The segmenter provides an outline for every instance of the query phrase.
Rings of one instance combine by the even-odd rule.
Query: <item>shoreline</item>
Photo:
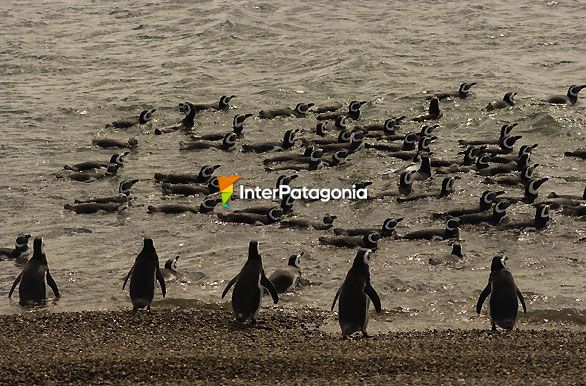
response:
[[[36,313],[0,316],[1,342],[6,349],[0,357],[0,383],[59,384],[135,383],[214,384],[348,384],[367,383],[436,384],[539,383],[574,384],[583,382],[582,367],[586,360],[586,330],[561,329],[553,330],[523,328],[509,333],[492,334],[487,330],[418,330],[374,335],[368,339],[341,340],[340,335],[322,331],[321,326],[332,321],[332,314],[315,310],[279,308],[261,310],[258,326],[236,326],[230,309],[213,305],[203,305],[196,308],[155,308],[152,313],[123,311],[94,311],[63,313]]]

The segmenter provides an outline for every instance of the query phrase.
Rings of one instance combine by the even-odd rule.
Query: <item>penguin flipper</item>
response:
[[[128,280],[133,272],[135,265],[134,267],[134,264],[128,273],[124,281],[122,289],[123,291],[125,288],[125,286]]]
[[[18,275],[13,284],[9,292],[9,293],[8,297],[11,298],[11,296],[15,288],[21,280],[22,275],[22,271],[21,274]]]
[[[236,282],[239,277],[239,274],[232,279],[231,280],[226,287],[223,292],[221,297],[222,299],[224,298],[226,294],[229,290]]]
[[[52,277],[49,271],[50,270],[47,270],[46,277],[47,283],[52,290],[56,298],[58,299],[60,298],[60,294],[56,283]]]
[[[482,292],[479,297],[476,308],[476,311],[479,315],[481,312],[482,306],[485,300],[491,292],[491,288],[490,281],[488,284]]]
[[[260,285],[267,289],[271,295],[273,299],[273,303],[277,304],[279,301],[279,295],[277,294],[277,290],[274,285],[273,282],[268,279],[265,275],[264,270],[260,275]]]
[[[333,311],[336,303],[341,292],[342,287],[340,287],[337,291],[336,293],[332,304],[331,311]]]
[[[374,306],[377,313],[380,313],[382,309],[380,299],[377,293],[370,283],[368,283],[365,288],[365,292],[371,300],[373,302],[373,306]]]
[[[516,292],[516,293],[521,303],[525,314],[526,314],[526,306],[523,295],[522,294],[521,292],[517,287]]]
[[[166,284],[163,276],[159,267],[157,267],[156,272],[156,278],[160,285],[163,297],[167,296],[166,295]]]

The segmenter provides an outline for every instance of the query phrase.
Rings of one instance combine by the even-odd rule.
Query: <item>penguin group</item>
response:
[[[538,189],[550,179],[534,175],[539,164],[531,159],[538,144],[526,143],[515,149],[524,137],[514,134],[520,123],[509,121],[494,129],[493,138],[467,138],[459,140],[460,151],[447,158],[438,158],[433,150],[441,136],[442,104],[454,99],[473,99],[472,87],[481,87],[477,82],[463,82],[457,90],[438,92],[427,98],[427,111],[417,116],[395,115],[372,122],[363,122],[362,110],[369,107],[369,101],[359,100],[321,104],[305,100],[289,106],[235,114],[230,118],[232,130],[228,132],[201,133],[195,124],[198,115],[215,111],[226,114],[235,107],[230,105],[236,95],[222,96],[214,102],[204,103],[183,102],[178,105],[183,118],[173,125],[157,127],[151,132],[155,135],[178,135],[178,152],[213,150],[219,153],[239,151],[261,166],[277,187],[299,182],[303,176],[321,169],[341,169],[350,162],[359,164],[362,154],[368,153],[382,159],[405,163],[388,174],[398,182],[386,188],[368,193],[368,199],[395,205],[416,205],[420,202],[441,202],[446,209],[432,214],[432,221],[441,220],[441,226],[402,232],[397,230],[405,217],[390,216],[381,224],[356,224],[356,229],[335,226],[336,213],[316,213],[316,218],[302,218],[295,212],[296,198],[288,196],[264,206],[250,206],[216,213],[218,205],[223,202],[218,172],[223,165],[211,163],[154,172],[151,181],[169,201],[178,196],[199,196],[202,200],[195,206],[167,202],[148,205],[147,212],[152,215],[205,215],[211,221],[248,226],[266,226],[313,234],[317,243],[325,248],[340,248],[354,251],[354,259],[346,277],[333,297],[332,311],[337,303],[340,328],[344,339],[359,331],[366,338],[370,301],[378,313],[382,310],[381,300],[371,281],[369,265],[381,243],[409,242],[413,240],[446,241],[454,244],[452,252],[446,259],[430,259],[430,266],[442,266],[462,260],[461,231],[473,231],[479,227],[490,227],[497,231],[538,232],[551,224],[550,214],[553,209],[573,218],[586,216],[586,194],[566,195],[555,193],[540,195]],[[75,199],[62,205],[66,211],[81,215],[100,213],[121,213],[132,208],[135,199],[130,190],[140,180],[129,174],[124,158],[139,159],[137,137],[132,137],[125,141],[111,138],[94,138],[91,145],[104,149],[117,149],[115,153],[102,158],[65,165],[57,176],[74,184],[118,180],[124,173],[116,194]],[[301,277],[300,260],[304,253],[292,255],[286,267],[277,270],[270,276],[265,275],[258,241],[250,241],[246,261],[240,272],[226,284],[222,299],[233,286],[231,302],[236,321],[255,323],[265,293],[277,304],[280,294],[296,289]],[[177,275],[177,258],[169,260],[161,270],[153,239],[145,238],[141,249],[124,281],[123,290],[128,283],[133,310],[150,309],[158,282],[163,298],[167,291],[166,282]],[[35,238],[32,258],[26,260],[30,235],[18,235],[15,247],[0,250],[0,255],[9,259],[18,259],[26,265],[11,287],[10,295],[20,283],[20,303],[24,305],[46,300],[45,281],[58,299],[60,293],[49,271],[42,238]],[[489,297],[491,327],[512,330],[517,320],[518,300],[526,313],[524,298],[506,267],[504,255],[492,259],[489,283],[480,294],[476,308],[479,314],[485,299]],[[259,122],[294,120],[303,121],[313,119],[311,128],[288,129],[273,141],[248,142],[245,127]],[[491,185],[478,191],[477,198],[468,207],[456,208],[449,204],[462,173],[472,175],[481,184]],[[118,119],[106,125],[104,130],[152,127],[156,109],[147,108],[134,117]],[[485,114],[497,114],[501,110],[517,106],[516,91],[507,91],[504,96],[484,105]],[[586,85],[571,85],[565,95],[544,98],[543,103],[572,105],[578,104],[578,94]],[[529,207],[535,214],[532,218],[508,220],[511,207]],[[586,150],[578,149],[564,153],[569,157],[586,158]],[[370,188],[374,181],[354,181],[353,187]],[[303,206],[317,206],[316,200],[303,200]],[[441,183],[434,183],[433,175],[442,175]],[[515,189],[519,195],[506,193],[506,189]],[[243,201],[234,193],[232,202]],[[407,124],[412,127],[400,133]]]

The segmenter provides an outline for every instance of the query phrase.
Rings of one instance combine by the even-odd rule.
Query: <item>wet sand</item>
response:
[[[339,335],[324,333],[320,326],[334,319],[334,314],[305,309],[262,309],[257,326],[240,327],[233,322],[231,312],[223,307],[203,305],[196,308],[182,309],[158,309],[149,314],[145,312],[113,311],[47,314],[40,312],[0,317],[1,345],[4,349],[0,355],[0,384],[58,384],[134,384],[138,383],[209,384],[368,384],[579,384],[584,382],[583,366],[586,360],[586,332],[565,330],[531,330],[524,327],[509,334],[492,334],[486,330],[436,330],[389,333],[365,339],[342,340]]]

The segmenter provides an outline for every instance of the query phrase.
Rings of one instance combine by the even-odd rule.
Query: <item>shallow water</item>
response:
[[[198,171],[203,164],[222,164],[219,175],[239,174],[247,185],[273,186],[278,174],[265,172],[259,157],[218,151],[178,152],[178,141],[186,138],[181,132],[154,137],[152,129],[179,121],[178,102],[208,102],[224,94],[237,94],[230,112],[204,112],[197,117],[195,129],[201,133],[229,131],[234,114],[311,102],[366,100],[363,121],[381,120],[394,115],[415,116],[425,111],[429,92],[455,89],[463,81],[479,82],[469,100],[441,103],[444,114],[432,150],[441,158],[453,158],[460,138],[496,137],[503,122],[520,122],[513,132],[523,135],[522,144],[539,143],[532,160],[540,164],[538,175],[551,177],[540,192],[582,193],[586,180],[583,160],[563,158],[563,151],[585,145],[585,100],[572,107],[552,107],[538,101],[549,94],[565,94],[568,85],[585,83],[586,4],[580,1],[522,2],[427,2],[367,1],[274,2],[222,1],[146,3],[140,2],[1,2],[0,11],[2,29],[0,115],[2,121],[0,187],[2,246],[11,246],[17,233],[43,234],[52,273],[60,288],[63,298],[47,307],[53,311],[129,308],[130,303],[121,281],[141,248],[143,234],[153,236],[161,261],[181,254],[179,267],[184,279],[169,285],[166,303],[187,304],[174,298],[217,302],[225,285],[242,267],[249,239],[259,239],[267,273],[285,264],[289,255],[305,249],[312,257],[301,262],[308,284],[294,294],[282,296],[283,305],[328,308],[349,267],[355,252],[321,246],[316,242],[321,232],[219,224],[213,215],[147,215],[146,206],[168,202],[199,203],[201,199],[164,197],[152,178],[155,171]],[[584,243],[575,242],[586,235],[585,223],[554,213],[552,227],[540,233],[520,234],[464,225],[461,231],[465,259],[460,269],[428,266],[429,257],[449,253],[447,242],[382,241],[371,263],[372,280],[386,311],[374,321],[380,330],[438,326],[467,327],[489,323],[474,313],[475,300],[487,281],[491,257],[502,250],[510,257],[509,266],[526,298],[530,320],[555,319],[552,315],[579,314],[571,322],[583,325],[586,294]],[[386,217],[403,216],[398,233],[444,224],[430,219],[431,212],[476,203],[478,195],[488,187],[471,174],[456,182],[457,193],[446,200],[400,204],[390,201],[294,204],[298,217],[316,219],[328,212],[338,215],[337,226],[379,225]],[[302,173],[294,185],[347,187],[357,179],[373,179],[372,192],[396,185],[395,177],[387,178],[389,172],[406,164],[372,150],[351,156],[347,167]],[[56,179],[63,165],[91,159],[107,159],[112,152],[91,147],[92,137],[126,138],[137,135],[141,146],[129,156],[118,178],[89,184]],[[123,215],[77,215],[63,211],[63,204],[81,198],[114,193],[121,178],[141,178],[133,190],[137,202]],[[247,120],[245,143],[280,139],[287,128],[311,129],[315,121],[311,115],[307,119]],[[105,124],[146,108],[157,108],[153,121],[144,127],[125,130],[104,129]],[[510,90],[519,93],[516,107],[489,114],[481,109]],[[2,261],[0,294],[6,295],[20,268],[10,261]],[[513,219],[533,218],[533,207],[517,205],[508,211]],[[416,185],[415,191],[439,189],[441,176]],[[0,314],[21,312],[16,301],[0,301]],[[418,125],[407,123],[401,131],[418,130]],[[249,205],[234,201],[233,209]]]

